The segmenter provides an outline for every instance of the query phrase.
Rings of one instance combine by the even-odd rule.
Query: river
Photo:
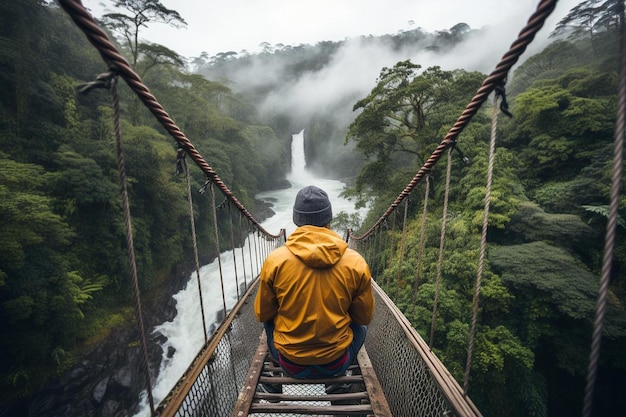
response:
[[[204,344],[204,338],[200,330],[202,326],[196,274],[194,272],[183,290],[172,296],[176,301],[177,315],[172,321],[163,323],[154,328],[153,332],[159,332],[168,339],[163,345],[163,358],[157,379],[152,389],[155,405],[164,398],[182,375]],[[295,228],[292,219],[292,209],[296,194],[304,186],[315,185],[326,191],[330,198],[334,216],[342,211],[349,213],[355,212],[354,203],[339,196],[345,186],[344,182],[316,177],[305,169],[304,130],[292,136],[292,167],[287,179],[291,184],[289,188],[261,193],[256,198],[270,203],[275,214],[263,222],[262,226],[269,232],[275,234],[283,227],[289,235]],[[223,305],[217,260],[200,268],[204,309],[208,330],[213,329],[219,314],[223,309]],[[224,280],[227,309],[231,309],[237,301],[237,286],[234,280]],[[226,278],[235,276],[232,250],[221,254],[222,269]],[[140,398],[141,410],[135,417],[146,417],[150,414],[145,391]],[[174,348],[175,354],[169,358],[167,353]],[[237,268],[239,272],[245,269],[238,264]],[[252,277],[247,275],[246,280],[250,281]],[[240,256],[236,262],[241,262]],[[361,217],[365,214],[362,210]]]

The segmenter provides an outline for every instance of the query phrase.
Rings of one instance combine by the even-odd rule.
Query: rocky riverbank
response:
[[[141,353],[139,332],[136,325],[132,324],[114,329],[108,338],[101,343],[70,370],[54,380],[30,398],[0,413],[3,416],[56,417],[122,417],[131,416],[137,412],[139,395],[146,388],[146,380]],[[176,314],[176,301],[171,297],[184,287],[194,269],[194,265],[183,265],[176,268],[164,292],[143,303],[144,320],[148,339],[147,346],[152,378],[156,377],[163,355],[161,346],[165,338],[157,333],[152,335],[151,330],[154,326],[173,319]]]

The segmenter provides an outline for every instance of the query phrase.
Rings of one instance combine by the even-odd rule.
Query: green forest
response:
[[[484,416],[580,416],[602,263],[611,183],[619,67],[620,0],[584,0],[550,30],[552,42],[541,53],[528,57],[509,75],[506,90],[510,118],[500,113],[489,217],[488,244],[469,394]],[[0,5],[0,405],[29,396],[55,375],[65,372],[114,328],[133,322],[133,292],[129,276],[110,93],[99,88],[82,95],[77,90],[108,69],[98,53],[57,4],[41,0],[17,0]],[[267,83],[238,92],[227,79],[229,73],[253,66],[254,59],[285,65],[291,78],[323,70],[343,43],[329,41],[295,47],[270,47],[255,55],[229,53],[186,59],[162,45],[138,42],[140,26],[124,3],[158,5],[141,15],[151,21],[184,26],[184,17],[157,2],[117,2],[119,9],[100,21],[146,85],[237,197],[254,214],[264,210],[254,196],[262,191],[280,188],[289,169],[289,140],[304,120],[283,112],[263,113],[258,106],[278,85]],[[446,166],[442,160],[428,177],[428,200],[425,182],[412,192],[404,225],[400,207],[387,231],[387,244],[374,276],[459,382],[463,382],[484,209],[492,110],[485,105],[461,134],[452,160],[450,188],[445,188]],[[369,92],[336,105],[347,106],[354,116],[345,126],[329,119],[330,108],[307,119],[307,159],[311,167],[333,173],[349,183],[345,194],[371,210],[361,222],[341,213],[339,222],[364,232],[373,224],[417,172],[460,115],[487,75],[476,71],[442,69],[406,59],[381,69]],[[121,86],[123,135],[141,290],[148,299],[158,293],[176,266],[193,258],[184,177],[177,174],[177,149],[175,143],[126,86]],[[623,182],[593,415],[618,415],[626,404],[626,236],[626,199]],[[474,33],[466,24],[430,35],[418,29],[380,38],[392,48],[426,42],[431,50],[442,54]],[[197,200],[199,252],[212,255],[217,252],[208,201]],[[450,193],[436,327],[432,324],[444,197]],[[192,179],[197,190],[206,181],[197,169]],[[330,154],[340,144],[344,150]]]

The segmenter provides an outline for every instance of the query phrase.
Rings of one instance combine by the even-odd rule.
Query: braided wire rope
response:
[[[430,190],[429,174],[426,179],[426,183],[424,195],[424,199],[422,217],[420,229],[420,233],[419,248],[418,257],[415,276],[414,301],[413,299],[414,305],[417,301],[418,291],[419,291],[420,275],[423,262],[424,250],[425,249],[426,233],[425,234],[428,210],[428,206]]]
[[[215,184],[211,183],[210,188],[211,199],[213,218],[213,224],[215,241],[216,249],[216,255],[218,263],[219,276],[220,278],[221,292],[223,304],[223,308],[224,318],[227,314],[227,307],[226,303],[224,281],[222,265],[218,224],[214,185]]]
[[[176,124],[162,106],[150,92],[139,76],[132,68],[128,61],[122,56],[103,30],[97,24],[91,15],[85,8],[80,0],[58,0],[59,4],[82,31],[90,42],[98,51],[111,70],[120,76],[139,98],[172,137],[185,151],[205,174],[238,209],[263,233],[273,238],[279,238],[280,234],[274,235],[266,231],[247,209],[235,196]]]
[[[404,260],[406,241],[406,231],[408,212],[408,205],[409,201],[408,199],[404,201],[404,210],[402,228],[401,236],[400,241],[399,257],[398,264],[396,281],[399,283],[401,279]]]
[[[133,237],[132,221],[127,186],[126,166],[123,149],[123,142],[120,121],[120,99],[117,87],[117,77],[113,76],[110,78],[112,93],[112,106],[114,110],[114,129],[115,133],[120,187],[122,196],[127,248],[134,292],[136,313],[141,342],[141,353],[146,380],[148,400],[152,415],[154,415],[154,401],[152,391],[150,370],[148,358],[146,337],[141,300]]]
[[[200,308],[203,328],[204,342],[208,342],[207,328],[204,310],[203,294],[202,289],[200,273],[200,266],[198,249],[196,231],[195,220],[193,206],[193,201],[191,189],[191,182],[190,173],[186,162],[185,153],[182,153],[182,158],[181,159],[186,180],[186,187],[189,210],[194,256],[196,278],[198,289]]]
[[[449,148],[448,152],[447,161],[446,178],[444,196],[444,201],[442,217],[442,222],[440,234],[440,242],[437,266],[437,271],[435,283],[435,290],[433,303],[433,307],[430,336],[429,341],[429,346],[432,347],[434,343],[434,338],[438,305],[438,301],[442,277],[442,271],[447,221],[448,205],[450,185],[452,159],[451,155],[454,148]]]
[[[231,242],[233,261],[234,274],[236,287],[237,300],[241,299],[240,298],[239,279],[237,265],[236,247],[234,235],[234,228],[231,209],[231,204],[228,204],[228,211],[230,231]]]
[[[251,276],[254,276],[254,267],[252,249],[253,243],[253,239],[252,232],[248,231],[247,237],[246,237],[248,241],[248,249],[249,257],[248,257],[250,265],[250,272]]]
[[[532,14],[527,23],[509,49],[502,58],[492,73],[485,79],[475,95],[449,131],[426,162],[379,219],[361,236],[356,236],[350,233],[350,239],[360,240],[365,238],[378,229],[380,225],[399,205],[411,192],[416,185],[429,173],[448,147],[454,144],[460,134],[480,108],[494,89],[503,84],[510,70],[532,41],[554,9],[558,0],[542,0],[537,7],[536,11]]]
[[[243,241],[240,248],[241,252],[242,266],[243,271],[244,287],[246,290],[248,287],[246,273],[245,257],[245,253],[244,249],[245,245],[245,237]],[[238,236],[240,240],[242,236],[242,217],[240,213],[239,212],[238,219]]]
[[[484,202],[483,218],[480,245],[477,272],[473,302],[472,315],[465,372],[463,389],[466,395],[469,387],[469,380],[471,365],[473,357],[474,344],[478,317],[479,303],[481,288],[481,284],[486,255],[487,237],[489,214],[495,157],[495,150],[497,127],[498,111],[498,94],[494,98],[494,105],[492,117],[492,124],[490,140],[486,188]]]
[[[608,219],[606,229],[602,268],[596,310],[585,390],[582,417],[587,417],[591,416],[596,377],[599,361],[604,319],[611,273],[618,213],[623,167],[624,140],[626,120],[626,25],[624,13],[624,2],[620,2],[620,74],[618,90],[618,103],[616,125],[614,136],[614,154],[612,170],[612,179]]]

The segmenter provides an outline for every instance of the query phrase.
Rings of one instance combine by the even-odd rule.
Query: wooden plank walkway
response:
[[[351,366],[345,376],[319,379],[296,379],[284,375],[281,368],[269,360],[265,335],[263,334],[247,375],[246,382],[239,395],[232,417],[242,417],[252,415],[281,414],[300,415],[337,416],[392,417],[391,413],[382,389],[364,347],[360,351],[358,357],[358,365]],[[283,387],[283,393],[270,393],[259,389],[259,384],[279,385]],[[325,389],[328,385],[338,389]]]

